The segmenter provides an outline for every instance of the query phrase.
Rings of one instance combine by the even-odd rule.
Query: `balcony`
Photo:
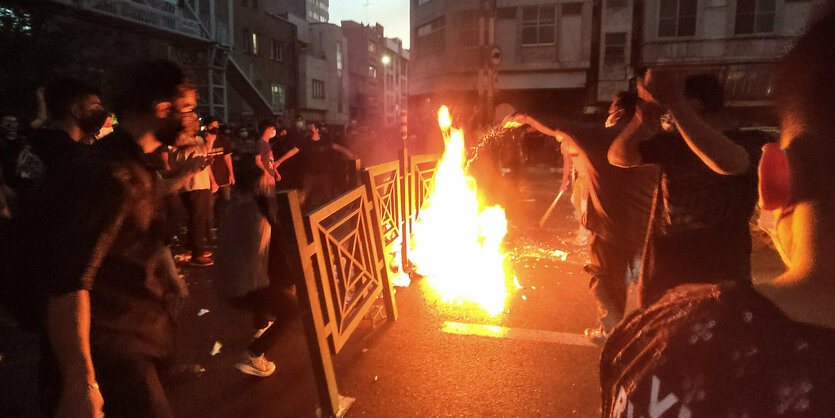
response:
[[[155,29],[208,42],[217,42],[223,45],[230,45],[230,37],[226,25],[221,22],[212,25],[209,17],[200,15],[186,2],[180,2],[164,0],[47,0],[54,3],[104,16],[116,18]]]
[[[775,61],[785,54],[791,46],[792,38],[771,36],[772,37],[753,37],[720,39],[664,40],[645,43],[642,47],[643,63],[648,64],[708,64]]]

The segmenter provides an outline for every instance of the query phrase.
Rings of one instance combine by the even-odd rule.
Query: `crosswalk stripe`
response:
[[[446,321],[443,326],[442,331],[449,334],[468,335],[473,335],[487,337],[513,339],[581,346],[590,347],[597,347],[597,345],[588,340],[584,335],[551,331],[536,330],[517,328],[512,328],[479,324],[471,324]]]

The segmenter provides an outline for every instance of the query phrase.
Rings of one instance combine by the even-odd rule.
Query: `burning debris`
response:
[[[411,261],[415,263],[417,272],[425,276],[427,284],[444,302],[460,304],[465,303],[475,303],[491,315],[497,315],[503,311],[509,291],[509,285],[505,271],[507,254],[502,250],[502,242],[507,232],[507,221],[504,210],[500,206],[484,207],[483,198],[479,193],[475,180],[465,172],[466,154],[462,130],[452,129],[448,111],[445,106],[439,113],[439,121],[445,142],[445,153],[440,163],[435,179],[435,190],[415,229],[414,249],[410,254]]]

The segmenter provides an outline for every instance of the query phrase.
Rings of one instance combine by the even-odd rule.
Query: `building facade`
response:
[[[412,108],[434,107],[434,102],[456,105],[466,114],[477,108],[484,124],[496,117],[490,109],[501,103],[518,110],[543,107],[559,109],[582,108],[592,57],[592,1],[506,0],[485,1],[473,0],[412,0],[411,15],[412,61],[409,88]]]
[[[409,50],[403,48],[402,41],[397,38],[384,38],[384,49],[380,61],[383,74],[383,116],[385,125],[389,126],[400,122],[401,112],[407,110],[408,92]]]
[[[321,122],[334,126],[343,126],[349,121],[348,90],[348,72],[346,71],[348,42],[339,26],[327,23],[311,23],[308,28],[310,35],[310,42],[303,46],[299,62],[300,83],[299,88],[299,113],[305,120]]]
[[[286,13],[300,17],[311,23],[318,22],[329,22],[329,0],[272,0],[277,8]]]
[[[361,124],[379,123],[383,120],[384,92],[382,61],[383,51],[385,47],[384,30],[379,24],[373,27],[352,21],[342,21],[341,26],[348,45],[347,52],[348,59],[347,66],[349,81],[349,111],[351,119]]]
[[[231,52],[230,70],[227,76],[231,87],[229,97],[230,108],[229,121],[247,121],[248,125],[257,126],[257,120],[267,117],[292,117],[297,113],[298,60],[297,27],[287,19],[271,12],[268,8],[270,3],[251,0],[235,1],[234,16],[235,27],[234,36],[234,45]]]

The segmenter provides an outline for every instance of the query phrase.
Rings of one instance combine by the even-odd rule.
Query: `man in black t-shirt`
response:
[[[645,78],[640,78],[638,86],[641,98],[636,116],[609,148],[609,162],[623,168],[650,164],[660,168],[661,179],[651,221],[640,282],[639,304],[644,307],[653,303],[668,289],[684,283],[718,283],[728,280],[750,282],[750,264],[751,238],[748,224],[756,201],[756,167],[761,148],[770,138],[758,132],[720,131],[713,128],[715,115],[722,107],[722,89],[715,77],[708,75],[691,76],[680,86],[676,74],[650,70]],[[660,128],[660,112],[665,109],[670,111],[675,121],[675,131],[669,134]]]
[[[621,92],[615,96],[610,107],[610,117],[606,127],[598,125],[584,125],[562,122],[557,124],[562,130],[551,130],[527,115],[518,114],[509,117],[509,121],[529,125],[543,133],[573,146],[578,152],[573,159],[576,169],[588,184],[588,200],[581,205],[587,208],[581,215],[581,224],[591,232],[590,247],[591,263],[585,267],[591,276],[589,286],[598,304],[600,322],[598,327],[586,329],[586,335],[594,341],[601,342],[621,320],[625,313],[627,293],[627,279],[637,266],[645,238],[652,199],[657,181],[657,170],[647,167],[625,169],[613,166],[607,160],[608,147],[634,114],[636,98],[633,93]]]
[[[23,253],[39,257],[26,263],[34,287],[42,293],[45,334],[41,370],[41,387],[45,397],[44,415],[69,416],[101,416],[103,399],[107,416],[173,416],[157,372],[174,351],[174,321],[165,304],[173,290],[168,288],[163,269],[158,264],[165,240],[162,224],[156,217],[158,201],[155,172],[146,163],[146,155],[162,145],[172,145],[184,128],[184,119],[192,115],[197,99],[195,87],[176,64],[166,61],[138,62],[122,73],[124,83],[119,86],[115,109],[121,123],[118,129],[94,145],[90,151],[67,163],[67,171],[46,173],[42,186],[37,189],[40,205],[25,214],[22,230],[28,238]]]
[[[787,55],[774,85],[782,120],[780,144],[765,145],[759,165],[760,204],[775,222],[768,228],[789,270],[772,282],[753,286],[736,280],[718,284],[685,284],[668,291],[657,303],[630,316],[612,333],[602,353],[600,369],[603,417],[829,417],[835,410],[835,270],[835,174],[835,147],[833,114],[835,107],[832,90],[821,86],[835,86],[835,6],[831,1],[828,9]],[[728,247],[723,241],[714,243],[720,249]]]

